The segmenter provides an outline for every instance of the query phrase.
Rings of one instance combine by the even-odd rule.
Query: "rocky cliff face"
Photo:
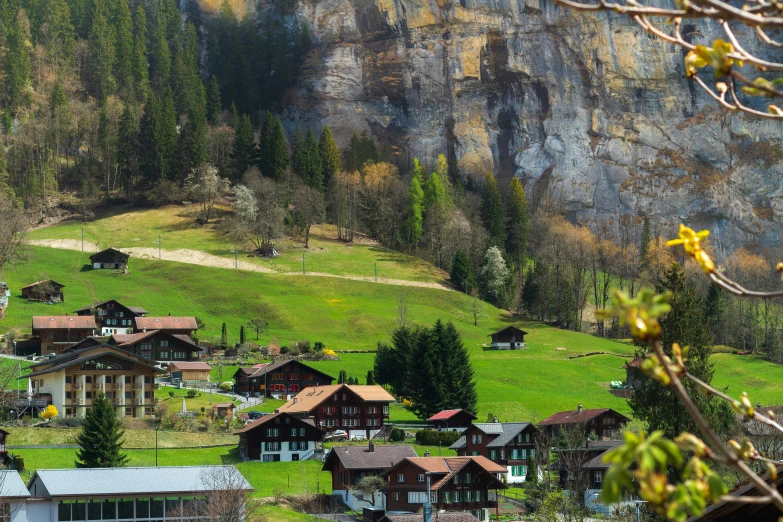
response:
[[[648,36],[627,18],[584,15],[557,7],[549,0],[300,0],[296,16],[309,24],[317,44],[306,62],[297,91],[284,115],[289,125],[330,125],[343,146],[354,130],[365,130],[394,146],[393,151],[403,166],[417,157],[432,165],[437,154],[445,152],[458,163],[463,174],[492,170],[501,177],[519,176],[535,206],[544,198],[558,201],[577,222],[603,221],[617,224],[620,214],[647,215],[660,227],[682,222],[712,230],[720,249],[749,244],[780,245],[783,220],[781,124],[749,119],[721,111],[684,78],[681,50]],[[696,40],[711,41],[714,28],[700,27],[698,32],[686,27]]]

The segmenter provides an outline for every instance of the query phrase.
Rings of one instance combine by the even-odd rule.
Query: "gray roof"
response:
[[[388,469],[403,459],[411,457],[417,457],[415,450],[409,445],[374,445],[374,451],[370,452],[367,446],[337,446],[332,448],[323,469],[327,471],[332,468],[327,467],[333,459],[338,458],[346,469]]]
[[[17,471],[7,470],[0,470],[0,498],[26,498],[30,496],[29,492]]]
[[[466,446],[466,436],[463,435],[454,443],[448,448],[457,450],[460,449],[464,449]]]
[[[489,435],[496,434],[498,435],[503,433],[502,423],[474,423],[473,425],[480,429],[484,433]]]
[[[466,512],[458,512],[454,513],[433,513],[433,522],[478,522],[477,518],[471,514]],[[388,514],[382,519],[382,522],[421,522],[423,518],[421,514]]]
[[[172,493],[192,493],[212,491],[215,487],[237,489],[252,491],[252,487],[237,469],[233,465],[223,466],[142,467],[62,469],[37,470],[30,482],[30,489],[37,480],[45,489],[50,497],[132,495],[162,495]]]
[[[500,435],[486,445],[487,448],[500,447],[504,447],[511,442],[513,438],[530,426],[530,423],[526,422],[522,422],[520,423],[500,423],[503,431]]]

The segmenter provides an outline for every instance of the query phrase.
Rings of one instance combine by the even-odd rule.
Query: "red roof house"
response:
[[[459,409],[452,409],[450,410],[444,410],[428,418],[427,421],[434,429],[449,431],[461,431],[469,427],[474,420],[478,419],[475,415],[465,410]]]

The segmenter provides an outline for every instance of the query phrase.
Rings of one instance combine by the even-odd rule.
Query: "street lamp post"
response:
[[[156,416],[154,415],[152,416],[154,427],[155,425],[155,466],[158,467],[158,435],[159,421],[158,423],[154,422],[156,421]]]
[[[635,508],[635,518],[636,522],[640,522],[640,506],[643,504],[647,503],[647,501],[639,500],[634,500]]]

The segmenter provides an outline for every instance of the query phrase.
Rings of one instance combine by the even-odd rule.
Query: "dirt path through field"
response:
[[[190,264],[228,269],[234,269],[234,260],[213,255],[200,251],[187,249],[167,250],[163,249],[160,253],[162,260]],[[304,274],[293,272],[279,273],[272,269],[244,260],[238,260],[238,268],[242,270],[290,276],[332,277],[336,278],[367,282],[376,282],[375,278],[371,277],[329,274],[325,273],[311,272]],[[81,250],[81,240],[61,239],[51,239],[47,240],[27,240],[32,245],[53,248],[73,250]],[[392,285],[428,288],[452,291],[446,284],[383,278],[378,278],[376,283]],[[119,248],[122,252],[130,253],[132,257],[147,259],[159,259],[158,249],[153,247],[133,247],[131,248]],[[84,246],[85,252],[94,252],[98,250],[98,244],[85,241]]]

